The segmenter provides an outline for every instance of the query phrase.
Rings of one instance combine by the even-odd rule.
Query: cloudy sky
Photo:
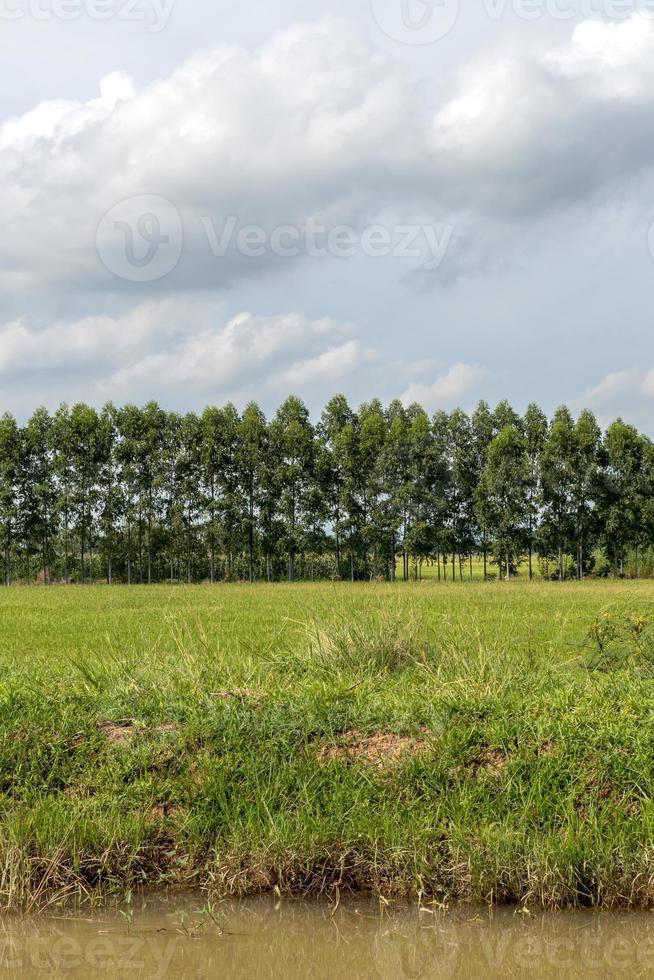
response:
[[[0,79],[0,408],[23,416],[39,402],[155,399],[177,410],[255,398],[269,413],[289,391],[301,395],[315,412],[337,390],[356,402],[374,396],[420,401],[430,410],[507,397],[520,409],[534,398],[549,410],[561,402],[594,409],[603,422],[619,414],[654,435],[654,347],[651,341],[654,267],[654,2],[619,0],[402,0],[0,0],[0,28],[4,40]]]

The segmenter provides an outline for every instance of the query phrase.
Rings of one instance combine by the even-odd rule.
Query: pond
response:
[[[654,916],[644,912],[607,913],[603,912],[530,913],[509,908],[491,910],[463,906],[452,910],[381,903],[373,899],[344,899],[335,907],[324,901],[284,901],[268,897],[211,905],[200,895],[141,897],[117,909],[71,914],[57,911],[31,916],[6,916],[0,920],[0,975],[33,979],[47,977],[100,977],[169,980],[212,977],[249,980],[255,978],[356,980],[440,980],[446,978],[646,977],[654,975]]]

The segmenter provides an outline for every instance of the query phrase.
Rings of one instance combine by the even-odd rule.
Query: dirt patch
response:
[[[165,802],[163,803],[154,805],[145,815],[145,819],[146,823],[151,824],[173,819],[179,814],[179,808],[173,804]]]
[[[229,699],[246,699],[260,697],[260,692],[254,689],[244,688],[245,689],[227,690],[212,692],[211,696],[216,698],[228,700]]]
[[[476,773],[484,771],[493,776],[500,776],[505,767],[507,760],[504,752],[500,749],[492,748],[488,746],[484,746],[477,757],[473,762],[473,767]]]
[[[130,719],[115,721],[103,721],[98,723],[98,729],[103,736],[109,741],[113,743],[122,743],[129,740],[135,733],[143,731],[143,727],[138,725],[137,721]]]
[[[399,765],[408,758],[417,756],[429,751],[430,745],[422,739],[385,732],[378,732],[366,734],[354,730],[341,733],[336,744],[322,744],[317,750],[317,759],[321,764],[336,760],[360,761],[381,768]]]
[[[146,734],[148,730],[143,724],[133,719],[124,719],[117,721],[103,721],[98,723],[98,729],[103,736],[110,742],[117,744],[125,743],[135,736],[142,736]],[[165,734],[174,733],[177,729],[176,725],[172,723],[165,723],[155,727],[152,731],[156,733]]]

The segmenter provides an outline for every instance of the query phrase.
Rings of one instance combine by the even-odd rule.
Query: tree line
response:
[[[485,577],[524,575],[557,578],[650,573],[654,541],[654,443],[618,418],[603,433],[590,410],[575,417],[563,406],[550,419],[533,403],[521,417],[505,400],[493,410],[483,401],[470,416],[460,410],[429,415],[417,404],[366,402],[355,410],[341,394],[331,399],[315,425],[301,399],[288,397],[269,421],[253,402],[240,414],[232,404],[185,415],[166,411],[157,404],[116,406],[62,405],[53,413],[39,407],[23,426],[8,412],[0,420],[0,557],[3,582],[49,582],[265,581],[326,578],[356,580],[420,578],[427,563],[433,576],[444,580],[472,576],[474,562]]]

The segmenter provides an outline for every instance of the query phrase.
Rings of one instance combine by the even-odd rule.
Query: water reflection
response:
[[[27,977],[99,977],[174,980],[181,978],[283,978],[289,980],[312,978],[379,980],[441,980],[452,978],[475,978],[642,977],[654,975],[654,919],[649,913],[556,913],[524,915],[509,909],[490,911],[462,908],[447,912],[404,907],[382,907],[373,900],[343,901],[335,912],[324,902],[275,902],[268,898],[221,904],[209,909],[199,896],[141,899],[128,909],[73,916],[6,917],[0,920],[0,975]]]

